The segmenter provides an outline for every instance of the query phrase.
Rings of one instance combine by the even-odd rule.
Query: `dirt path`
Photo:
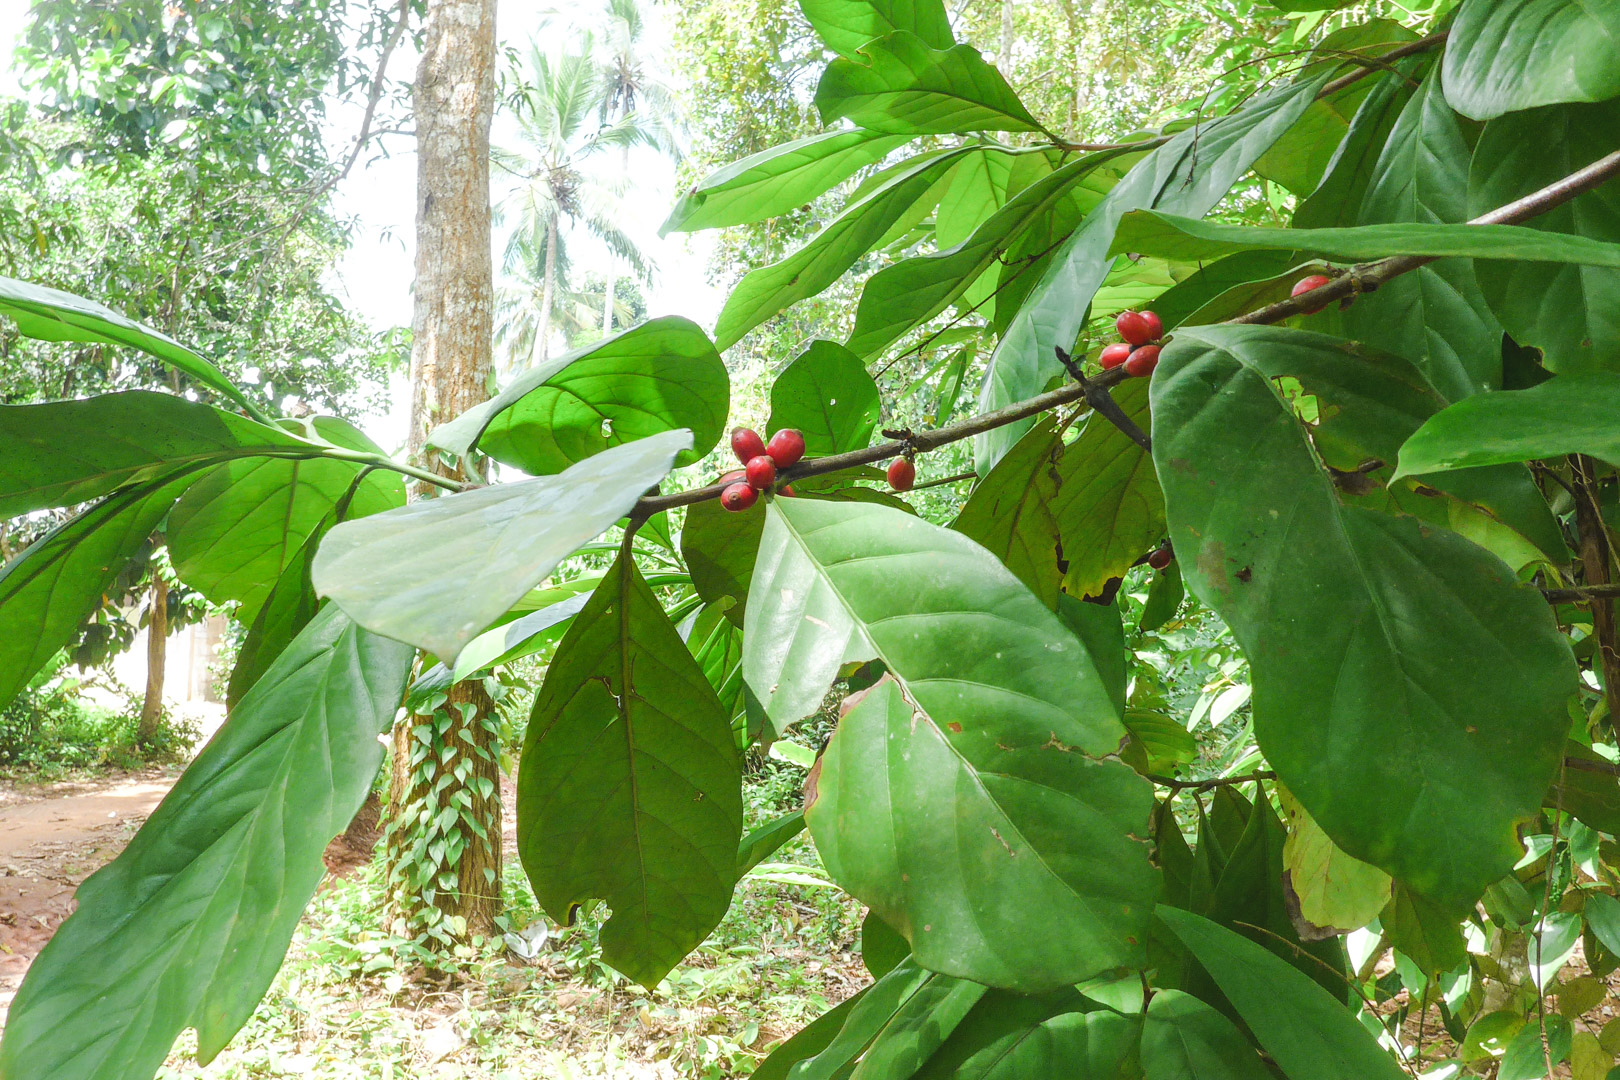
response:
[[[178,773],[174,770],[156,769],[83,783],[0,788],[0,1018],[34,956],[73,909],[73,893],[86,876],[112,859],[164,796]]]

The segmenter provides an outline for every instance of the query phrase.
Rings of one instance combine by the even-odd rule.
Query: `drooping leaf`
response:
[[[0,276],[0,315],[12,318],[23,336],[46,341],[99,342],[130,347],[155,357],[233,401],[264,423],[269,419],[207,359],[170,338],[96,302],[66,292]]]
[[[1500,328],[1479,288],[1472,262],[1443,258],[1392,279],[1369,296],[1361,296],[1343,315],[1346,332],[1353,338],[1411,359],[1442,394],[1452,401],[1501,386]],[[1470,150],[1461,122],[1444,101],[1437,71],[1428,77],[1400,115],[1375,166],[1359,213],[1358,224],[1391,223],[1457,224],[1468,220],[1468,177]]]
[[[330,597],[367,628],[418,645],[447,662],[577,548],[605,530],[629,511],[644,492],[668,473],[678,453],[691,447],[691,433],[679,429],[606,450],[556,475],[421,501],[403,508],[336,526],[322,545],[312,569],[317,593]]]
[[[1491,262],[1478,264],[1479,283],[1495,315],[1517,343],[1542,349],[1548,369],[1564,373],[1620,369],[1620,270],[1601,264],[1550,259],[1546,262]],[[1543,188],[1620,148],[1620,104],[1619,100],[1597,105],[1558,106],[1504,116],[1487,124],[1476,145],[1469,177],[1469,212],[1477,215]],[[1613,247],[1620,242],[1620,181],[1613,180],[1531,218],[1525,227],[1566,243],[1572,240]],[[1620,19],[1620,2],[1604,1]]]
[[[794,1080],[828,1080],[849,1075],[857,1058],[897,1020],[927,1013],[929,1006],[947,997],[963,984],[962,980],[923,969],[912,959],[907,958],[865,990],[858,1004],[850,1010],[836,1034],[817,1055],[793,1072]]]
[[[852,56],[871,40],[902,30],[910,31],[932,48],[948,50],[954,42],[942,0],[800,0],[800,6],[807,20],[820,38],[833,50],[846,57]]]
[[[807,457],[818,457],[866,448],[881,416],[882,404],[877,385],[858,357],[837,342],[816,339],[782,371],[770,389],[771,411],[767,429],[772,432],[787,428],[798,428],[804,435]]]
[[[865,1049],[849,1080],[900,1080],[913,1076],[962,1022],[986,994],[988,987],[967,980],[935,975],[894,1013]]]
[[[1418,69],[1420,58],[1415,57],[1397,62],[1394,70],[1371,77],[1372,88],[1357,108],[1346,134],[1334,151],[1321,182],[1309,196],[1299,204],[1291,223],[1296,228],[1338,227],[1355,225],[1377,161],[1396,122],[1412,93],[1411,77]]]
[[[1340,848],[1393,874],[1445,908],[1466,908],[1519,857],[1515,826],[1537,812],[1564,743],[1564,703],[1575,678],[1569,647],[1537,592],[1517,586],[1507,566],[1455,534],[1345,503],[1315,455],[1311,434],[1261,367],[1265,357],[1289,348],[1297,332],[1261,327],[1210,327],[1178,332],[1153,380],[1154,453],[1176,549],[1189,587],[1227,621],[1252,665],[1254,729],[1260,747],[1281,779]]]
[[[1554,458],[1569,454],[1587,454],[1620,465],[1620,373],[1595,372],[1586,374],[1561,375],[1527,389],[1479,395],[1453,405],[1429,418],[1401,447],[1397,476],[1417,475],[1496,464]]]
[[[1154,577],[1140,618],[1139,629],[1144,632],[1156,631],[1170,621],[1178,612],[1185,597],[1185,593],[1179,564],[1173,562],[1166,570],[1158,572]]]
[[[176,498],[197,478],[194,472],[124,489],[106,498],[40,538],[0,568],[0,706],[8,702],[53,655],[71,641],[81,620],[96,608],[106,590],[169,512]]]
[[[1290,911],[1302,936],[1314,939],[1325,934],[1349,932],[1369,924],[1383,910],[1390,897],[1391,878],[1381,870],[1348,855],[1337,847],[1300,804],[1284,790],[1280,798],[1283,815],[1288,824],[1288,835],[1282,851],[1286,890],[1290,900]]]
[[[1270,1075],[1249,1042],[1229,1019],[1197,998],[1170,988],[1156,992],[1148,1006],[1142,1034],[1141,1051],[1145,1080],[1264,1080]]]
[[[1088,603],[1071,596],[1059,596],[1057,611],[1060,621],[1073,632],[1092,661],[1116,710],[1126,724],[1128,734],[1136,734],[1122,717],[1126,710],[1129,668],[1122,616],[1117,603]]]
[[[729,409],[729,378],[712,341],[694,322],[677,316],[663,316],[568,353],[540,367],[525,372],[497,396],[432,432],[431,445],[461,455],[473,448],[533,475],[553,475],[610,448],[682,428],[690,429],[693,445],[676,457],[679,465],[689,464],[705,455],[719,441]]]
[[[1070,987],[1044,995],[1022,995],[993,990],[985,995],[916,1076],[916,1080],[1021,1080],[1028,1077],[1071,1077],[1101,1080],[1128,1080],[1142,1075],[1139,1060],[1140,1020],[1106,1009],[1093,1009]]]
[[[1009,86],[1004,77],[971,46],[960,44],[937,49],[907,30],[899,30],[861,45],[852,58],[835,59],[824,71],[814,99],[826,125],[844,118],[863,128],[900,135],[953,134],[987,131],[1041,131],[1041,126]]]
[[[600,932],[604,961],[650,989],[717,925],[729,905],[737,867],[742,815],[739,767],[727,713],[631,559],[619,558],[563,638],[538,693],[525,738],[518,783],[519,851],[536,897],[551,917],[566,924],[580,903],[604,898],[613,913]]]
[[[1171,213],[1202,215],[1224,198],[1234,183],[1298,118],[1327,79],[1325,74],[1268,92],[1238,112],[1180,132],[1140,161],[1065,241],[1002,334],[979,397],[980,411],[990,411],[1038,394],[1062,369],[1053,349],[1072,351],[1091,299],[1113,265],[1107,257],[1120,218],[1129,211],[1152,206]],[[1028,423],[1008,425],[975,438],[975,458],[981,476],[1027,429]]]
[[[1074,636],[986,551],[961,535],[879,506],[776,499],[769,508],[745,629],[744,675],[779,727],[815,710],[845,662],[879,658],[889,673],[846,713],[819,764],[805,814],[830,874],[908,937],[920,964],[992,985],[1044,991],[1138,959],[1146,906],[1158,887],[1143,840],[1152,803],[1149,786],[1123,764],[1101,759],[1117,750],[1125,732],[1100,676]],[[1023,917],[1031,903],[1045,913],[1039,931]],[[1069,944],[1058,954],[1046,946],[1054,935]]]
[[[730,164],[704,178],[681,197],[660,230],[660,235],[747,224],[782,215],[810,202],[865,167],[878,163],[908,140],[905,136],[889,136],[864,129],[833,131],[778,145]],[[851,3],[851,7],[871,6]]]
[[[1121,575],[1164,534],[1163,499],[1149,454],[1111,423],[1094,413],[1077,439],[1063,454],[1061,485],[1052,506],[1068,566],[1064,585],[1070,596],[1098,595],[1108,580]],[[1146,380],[1134,380],[1113,390],[1114,399],[1124,413],[1145,433],[1152,433]]]
[[[1381,924],[1393,947],[1415,963],[1424,976],[1429,978],[1455,969],[1467,958],[1466,943],[1459,927],[1459,920],[1410,890],[1402,883],[1396,882]]]
[[[871,189],[854,193],[845,209],[820,232],[791,255],[777,263],[752,270],[740,280],[728,298],[716,323],[715,341],[722,350],[730,347],[757,325],[786,308],[825,289],[884,238],[893,226],[967,154],[985,152],[978,147],[966,146],[945,152],[919,155],[891,171]]]
[[[238,618],[253,621],[277,581],[297,559],[299,551],[341,500],[348,500],[347,517],[359,518],[404,506],[405,492],[401,474],[332,458],[239,457],[210,469],[188,488],[173,509],[167,528],[170,556],[180,578],[214,602],[239,601]],[[348,422],[334,417],[317,417],[308,432],[333,445],[383,456],[381,450]]]
[[[1193,913],[1160,905],[1157,915],[1211,974],[1265,1049],[1290,1080],[1400,1080],[1405,1074],[1345,1006],[1307,976],[1260,945]]]
[[[1565,748],[1566,765],[1548,793],[1546,805],[1563,810],[1591,828],[1613,834],[1620,833],[1620,780],[1606,771],[1609,762],[1586,747],[1572,741]],[[1589,768],[1582,768],[1572,763],[1583,759]]]
[[[11,1008],[0,1050],[0,1068],[7,1077],[49,1077],[53,1080],[147,1080],[159,1069],[182,1028],[197,1028],[199,1062],[210,1061],[250,1016],[276,974],[302,911],[325,872],[321,856],[330,839],[346,827],[368,792],[384,755],[377,736],[389,728],[414,651],[356,627],[334,607],[317,616],[250,691],[118,858],[79,887],[77,908],[34,962]]]
[[[1446,96],[1453,109],[1475,120],[1488,120],[1508,113],[1556,103],[1601,101],[1620,95],[1620,70],[1614,62],[1616,40],[1620,38],[1620,4],[1612,0],[1466,0],[1451,27],[1442,62]]]
[[[1055,205],[1065,200],[1077,214],[1092,209],[1107,191],[1106,186],[1086,183],[1098,169],[1121,152],[1091,154],[1071,162],[1031,184],[954,246],[943,247],[936,253],[904,260],[875,273],[864,286],[848,346],[863,357],[877,352],[907,332],[929,320],[960,299],[991,269],[998,264],[1036,221],[1052,213]]]
[[[247,456],[315,457],[322,447],[304,441],[278,427],[272,427],[169,394],[129,390],[86,399],[0,407],[0,438],[7,447],[6,470],[0,477],[0,520],[38,509],[71,505],[99,498],[127,484],[147,483],[169,473]]]

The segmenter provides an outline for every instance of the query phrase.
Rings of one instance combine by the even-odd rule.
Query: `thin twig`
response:
[[[912,491],[935,487],[944,486],[962,481],[976,478],[977,473],[971,469],[954,475],[913,485]]]
[[[1265,780],[1274,780],[1276,776],[1274,772],[1261,770],[1236,776],[1198,780],[1184,780],[1145,773],[1145,778],[1156,784],[1170,788],[1175,792],[1190,791],[1196,794],[1222,787],[1233,786]]]
[[[1541,594],[1551,603],[1581,603],[1599,599],[1607,599],[1620,598],[1620,584],[1595,584],[1579,586],[1550,588],[1541,588]]]
[[[1383,65],[1387,65],[1398,59],[1435,48],[1444,43],[1448,35],[1449,31],[1442,31],[1381,54],[1376,59]],[[1322,89],[1319,96],[1327,96],[1353,84],[1380,69],[1379,67],[1364,67],[1327,83]]]

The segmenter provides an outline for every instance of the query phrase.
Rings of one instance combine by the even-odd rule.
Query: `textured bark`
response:
[[[167,608],[168,584],[161,575],[154,574],[150,615],[148,620],[147,663],[147,676],[144,700],[138,723],[137,739],[142,745],[149,744],[157,734],[163,715],[162,701],[166,666],[166,641],[168,633]]]
[[[408,448],[416,463],[447,475],[457,474],[423,451],[429,431],[487,399],[491,368],[493,300],[489,176],[489,136],[495,85],[495,0],[428,0],[422,56],[416,74],[414,105],[418,152],[416,255],[413,328],[411,423]],[[394,726],[389,811],[394,820],[387,854],[392,878],[406,856],[414,823],[427,802],[434,811],[469,799],[464,819],[478,826],[464,829],[466,848],[456,867],[456,888],[438,890],[433,905],[448,915],[464,917],[468,934],[490,934],[499,908],[501,862],[498,747],[482,722],[493,706],[480,685],[454,687],[448,708],[455,722],[414,773],[410,766],[410,721]],[[421,908],[420,896],[396,897],[396,915],[410,915]],[[457,703],[473,703],[472,716],[464,719]],[[477,795],[483,786],[494,789],[489,799]]]

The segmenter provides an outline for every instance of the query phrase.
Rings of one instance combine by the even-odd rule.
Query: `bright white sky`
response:
[[[389,158],[367,153],[335,193],[335,212],[356,222],[353,243],[329,285],[377,330],[410,325],[414,258],[415,152],[409,136],[388,139]],[[675,166],[650,150],[632,154],[632,172],[639,185],[627,202],[635,218],[626,224],[652,256],[659,271],[648,293],[649,316],[681,314],[711,329],[724,295],[706,282],[705,265],[712,242],[708,236],[657,238],[657,230],[674,200]],[[543,5],[530,0],[504,0],[497,24],[501,42],[524,52],[538,28]],[[400,376],[391,388],[392,406],[386,416],[369,418],[361,424],[385,449],[396,450],[404,443],[408,412],[408,382]],[[27,0],[0,0],[0,94],[15,94],[19,89],[10,61],[14,41],[26,22]],[[346,154],[361,124],[363,102],[355,102],[332,110],[329,140],[335,161]],[[570,240],[570,251],[580,272],[607,270],[606,251],[593,241],[580,237]],[[389,75],[408,83],[417,59],[407,39],[391,59]],[[517,145],[511,120],[497,115],[492,140],[498,145]],[[665,28],[655,25],[649,30],[654,41],[667,40]],[[503,176],[492,176],[495,200],[503,194]],[[666,8],[648,4],[649,15],[658,19]],[[505,239],[497,235],[494,246],[499,253]]]

